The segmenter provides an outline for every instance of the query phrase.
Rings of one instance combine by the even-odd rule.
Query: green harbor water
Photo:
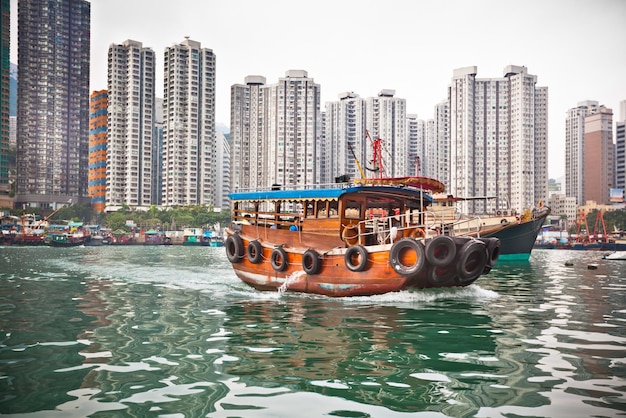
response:
[[[626,417],[626,261],[602,260],[602,253],[536,249],[528,262],[501,263],[471,286],[463,288],[400,292],[378,296],[334,299],[300,294],[255,291],[240,282],[234,274],[222,248],[170,246],[114,246],[65,248],[0,246],[0,414],[19,417],[540,417]]]

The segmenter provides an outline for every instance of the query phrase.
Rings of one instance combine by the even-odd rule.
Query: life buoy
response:
[[[440,287],[448,285],[452,282],[456,275],[455,265],[451,264],[446,266],[430,266],[428,271],[427,280],[435,287]]]
[[[500,222],[502,225],[506,225],[510,223],[509,222],[507,219],[503,218]]]
[[[427,237],[426,236],[426,234],[423,228],[414,228],[409,232],[408,237],[411,238],[418,239]]]
[[[403,238],[393,244],[389,254],[389,261],[393,269],[399,274],[405,276],[413,276],[421,271],[425,263],[424,248],[422,243],[411,238]],[[405,264],[404,261],[408,251],[413,251],[415,260],[412,264]]]
[[[500,254],[501,248],[501,241],[497,238],[484,238],[480,239],[485,243],[487,253],[487,257],[486,266],[490,268],[494,266],[498,260]]]
[[[225,244],[225,248],[228,260],[232,263],[238,263],[242,261],[244,253],[244,249],[243,242],[240,236],[236,234],[227,237]]]
[[[262,246],[258,240],[253,240],[255,241],[250,241],[247,247],[247,255],[248,261],[254,264],[259,264],[262,260],[263,253]]]
[[[271,261],[271,265],[274,270],[278,272],[284,271],[288,267],[287,255],[285,251],[282,247],[277,247],[272,251],[270,261]]]
[[[357,224],[349,224],[344,226],[342,233],[342,239],[347,245],[352,246],[358,243],[359,232]]]
[[[452,263],[456,256],[456,245],[454,241],[450,236],[441,235],[435,237],[426,243],[426,249],[425,253],[426,259],[431,265],[442,267],[446,266]]]
[[[475,281],[484,270],[487,260],[487,251],[484,243],[478,240],[473,239],[464,244],[459,253],[459,259],[457,265],[457,275],[458,283],[463,286],[468,285]]]
[[[304,252],[302,256],[302,267],[305,272],[310,275],[316,274],[320,272],[321,266],[321,261],[318,253],[315,250],[309,249]]]
[[[344,259],[346,266],[350,271],[357,272],[363,271],[366,268],[368,259],[368,253],[366,248],[360,245],[355,245],[348,248],[345,254]]]

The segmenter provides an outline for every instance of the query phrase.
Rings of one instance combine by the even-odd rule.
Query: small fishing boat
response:
[[[83,234],[65,233],[52,233],[47,236],[46,239],[50,246],[57,247],[73,247],[83,245],[85,244],[86,238]]]
[[[445,187],[440,181],[424,177],[403,177],[399,178],[360,179],[350,182],[295,188],[287,188],[277,185],[267,189],[238,191],[229,195],[233,206],[231,224],[226,230],[225,250],[236,274],[242,281],[257,289],[302,292],[337,297],[380,294],[412,288],[467,286],[489,271],[499,257],[500,241],[496,238],[481,238],[443,233],[426,222],[425,212],[432,201],[431,192],[443,191]]]

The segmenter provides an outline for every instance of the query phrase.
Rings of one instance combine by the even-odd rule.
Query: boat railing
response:
[[[262,192],[282,190],[294,191],[299,190],[321,190],[330,189],[347,188],[353,186],[354,184],[350,182],[343,182],[339,183],[326,183],[304,184],[286,185],[282,185],[276,184],[271,186],[263,187],[235,188],[235,192],[239,193],[252,192]]]
[[[427,222],[431,225],[437,225],[433,227],[443,234],[452,236],[473,235],[479,235],[481,231],[485,226],[482,218],[478,215],[463,215],[460,213],[455,214],[454,218],[443,216],[443,214],[431,212],[427,212],[426,215]]]
[[[378,216],[362,220],[351,227],[358,233],[357,240],[359,243],[378,244],[392,243],[399,239],[404,237],[421,238],[426,238],[438,235],[440,232],[437,228],[437,223],[432,221],[425,222],[413,222],[412,219],[428,219],[425,212],[420,212],[414,211],[409,214],[384,216],[380,217]]]

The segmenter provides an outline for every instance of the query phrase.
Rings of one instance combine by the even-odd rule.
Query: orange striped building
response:
[[[96,213],[102,213],[105,209],[106,183],[107,137],[108,94],[107,90],[101,90],[92,92],[90,99],[89,141],[88,193],[91,198],[92,206]]]

